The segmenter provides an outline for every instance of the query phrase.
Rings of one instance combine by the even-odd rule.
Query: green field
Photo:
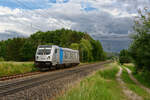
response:
[[[97,72],[93,75],[86,78],[77,84],[77,85],[70,89],[64,94],[56,98],[58,99],[55,100],[129,100],[125,94],[123,93],[123,89],[116,79],[116,75],[119,70],[119,66],[122,67],[123,67],[123,71],[121,75],[121,79],[124,81],[125,85],[127,88],[143,98],[143,100],[150,100],[150,95],[143,89],[131,80],[127,72],[124,68],[124,66],[121,66],[116,63],[111,63],[104,66],[111,66]],[[134,70],[134,68],[132,67],[129,69]],[[131,63],[130,66],[132,65]]]
[[[125,82],[127,87],[134,92],[140,96],[144,98],[144,100],[150,100],[150,96],[149,93],[147,93],[144,89],[140,88],[137,84],[136,86],[136,82],[135,84],[130,78],[127,71],[124,69],[123,70],[122,76],[121,76],[124,82]]]
[[[38,70],[34,67],[34,63],[32,62],[13,62],[9,61],[11,62],[0,62],[0,77],[5,76],[13,75],[17,74],[21,74],[24,73],[37,71]]]
[[[130,68],[128,69],[132,70],[133,73],[132,73],[135,78],[142,84],[147,87],[150,88],[150,76],[149,78],[150,74],[148,71],[146,71],[142,72],[142,71],[138,73],[135,73],[135,68],[133,64],[125,64],[125,67]]]
[[[117,67],[113,67],[110,69],[109,67],[107,70],[99,71],[94,75],[83,80],[75,87],[67,92],[67,93],[62,96],[57,98],[57,100],[126,100],[124,95],[122,93],[120,86],[115,79],[115,76],[118,71],[118,69]],[[110,66],[112,65],[114,64],[110,64]]]
[[[25,73],[37,71],[38,69],[34,66],[34,62],[16,62],[12,61],[6,62],[7,61],[3,61],[1,62],[0,63],[0,77],[13,75]],[[90,64],[95,63],[97,62],[91,62],[89,63],[80,63],[79,67],[80,66]]]

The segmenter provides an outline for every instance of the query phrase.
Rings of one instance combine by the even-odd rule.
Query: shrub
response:
[[[4,58],[2,57],[0,57],[0,61],[4,61]]]
[[[131,61],[131,60],[128,50],[123,49],[125,50],[120,51],[119,58],[119,62],[122,64],[126,63],[130,63]]]
[[[146,10],[144,14],[143,15],[140,11],[139,16],[140,17],[137,17],[134,28],[134,30],[136,34],[136,35],[133,36],[132,39],[133,37],[133,42],[130,47],[129,51],[132,58],[136,67],[137,71],[143,70],[147,70],[150,71],[150,33],[149,35],[150,31],[150,15]]]

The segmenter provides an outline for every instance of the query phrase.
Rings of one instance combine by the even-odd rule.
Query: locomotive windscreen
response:
[[[51,49],[38,49],[38,50],[37,54],[40,55],[49,55],[51,53]]]

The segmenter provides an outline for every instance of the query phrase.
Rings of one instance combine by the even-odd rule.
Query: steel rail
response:
[[[101,69],[102,65],[103,65],[110,62],[111,61],[106,61],[108,62],[104,62],[96,64],[86,65],[83,67],[77,67],[73,69],[69,70],[64,70],[61,72],[57,72],[52,74],[48,74],[41,76],[25,80],[20,81],[18,82],[10,83],[2,85],[0,85],[0,96],[6,96],[12,94],[13,94],[22,90],[28,89],[39,85],[49,81],[52,81],[63,78],[66,76],[72,75],[75,74],[82,72],[86,72],[88,70],[92,69],[94,70],[100,67]]]

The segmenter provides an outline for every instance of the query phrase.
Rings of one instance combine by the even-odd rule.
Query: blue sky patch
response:
[[[71,0],[49,0],[50,3],[55,3],[53,4],[60,3],[67,3]]]
[[[55,0],[49,0],[50,3],[57,3],[57,1]]]
[[[93,7],[91,3],[87,2],[81,2],[81,6],[82,10],[86,11],[86,12],[90,11],[97,10],[97,8]]]
[[[44,2],[41,0],[37,0],[34,2],[35,1],[30,1],[16,0],[0,0],[0,6],[12,8],[11,9],[19,8],[22,9],[28,9],[32,10],[37,9],[44,9],[49,8],[52,6],[50,5],[46,2]],[[54,2],[55,0],[52,1]]]
[[[67,3],[71,0],[47,0],[49,1],[45,0],[38,0],[32,1],[28,0],[30,1],[24,0],[0,0],[0,6],[7,7],[8,7],[12,9],[18,8],[23,9],[28,9],[32,10],[37,9],[43,9],[50,8],[53,4],[62,3]]]
[[[0,0],[0,6],[12,8],[13,9],[18,7],[19,9],[19,5],[16,3],[10,0]]]
[[[63,3],[68,3],[70,1],[68,0],[63,0]]]

